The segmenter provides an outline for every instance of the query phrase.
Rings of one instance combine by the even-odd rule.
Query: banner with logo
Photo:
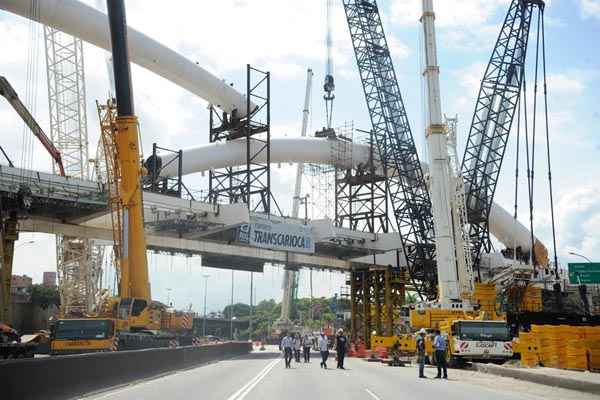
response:
[[[257,219],[253,218],[250,224],[245,224],[241,225],[238,231],[238,241],[255,247],[277,250],[305,253],[315,253],[315,247],[311,227],[308,225],[293,224],[282,222],[271,221],[267,219]]]

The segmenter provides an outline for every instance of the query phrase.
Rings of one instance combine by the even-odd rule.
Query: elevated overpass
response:
[[[148,249],[161,252],[201,255],[203,264],[210,267],[256,271],[262,271],[265,263],[285,265],[289,268],[309,267],[343,271],[348,271],[355,265],[372,265],[380,256],[382,265],[388,265],[391,258],[382,256],[385,252],[394,251],[399,242],[397,234],[374,234],[335,227],[330,220],[318,220],[305,225],[303,220],[249,212],[244,204],[223,205],[183,199],[149,192],[144,192],[144,204]],[[99,183],[80,179],[68,178],[42,172],[2,166],[0,170],[0,199],[4,205],[18,212],[20,221],[19,225],[21,232],[36,232],[67,235],[104,241],[109,245],[113,238],[111,217],[108,211],[105,188]],[[259,224],[276,232],[294,232],[298,230],[315,245],[307,249],[295,251],[284,243],[259,243],[239,241],[240,228],[253,224]]]

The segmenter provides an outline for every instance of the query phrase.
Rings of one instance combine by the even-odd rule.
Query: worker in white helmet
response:
[[[417,357],[417,361],[419,366],[419,378],[428,378],[424,374],[424,369],[426,356],[425,349],[425,337],[427,333],[425,329],[421,328],[418,333],[416,340]]]

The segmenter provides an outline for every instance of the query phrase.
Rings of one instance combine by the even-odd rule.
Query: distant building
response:
[[[43,272],[43,281],[42,283],[44,287],[47,287],[54,288],[58,285],[56,284],[57,278],[57,273],[54,271],[47,271]]]
[[[17,303],[29,303],[31,300],[31,296],[32,278],[25,275],[12,275],[11,280],[11,296],[12,302]]]

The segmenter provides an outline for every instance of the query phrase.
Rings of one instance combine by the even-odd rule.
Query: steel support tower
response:
[[[247,109],[251,111],[246,118],[238,119],[235,115],[221,114],[214,107],[210,107],[210,142],[242,141],[246,152],[246,165],[241,167],[230,167],[210,171],[209,184],[209,200],[214,203],[243,203],[248,205],[249,210],[269,214],[271,210],[270,171],[270,73],[261,71],[247,64]],[[250,110],[253,103],[257,105],[256,110]]]
[[[415,288],[422,297],[433,299],[437,294],[436,286],[437,280],[435,257],[434,228],[431,203],[400,91],[376,1],[372,0],[343,0],[347,21],[372,125],[373,134],[384,170],[389,171],[388,188],[391,204],[401,238],[401,246],[404,251],[411,280]]]
[[[472,247],[473,261],[478,270],[481,253],[491,251],[491,245],[489,227],[489,215],[509,135],[520,98],[524,81],[527,46],[533,10],[537,7],[543,18],[544,1],[539,0],[512,0],[510,7],[497,40],[482,81],[461,167],[464,179],[469,226],[469,235]]]
[[[387,193],[388,188],[386,171],[375,167],[376,152],[371,133],[369,139],[370,153],[369,162],[354,169],[336,169],[335,194],[335,222],[337,226],[349,228],[355,230],[376,233],[388,233],[389,227]],[[338,136],[338,141],[343,138]]]
[[[66,176],[89,179],[87,118],[86,111],[86,96],[82,40],[63,33],[45,25],[44,31],[46,56],[51,139],[61,153]],[[62,309],[64,313],[82,313],[91,310],[95,303],[100,279],[104,247],[94,245],[90,240],[73,237],[57,236],[57,268]]]

